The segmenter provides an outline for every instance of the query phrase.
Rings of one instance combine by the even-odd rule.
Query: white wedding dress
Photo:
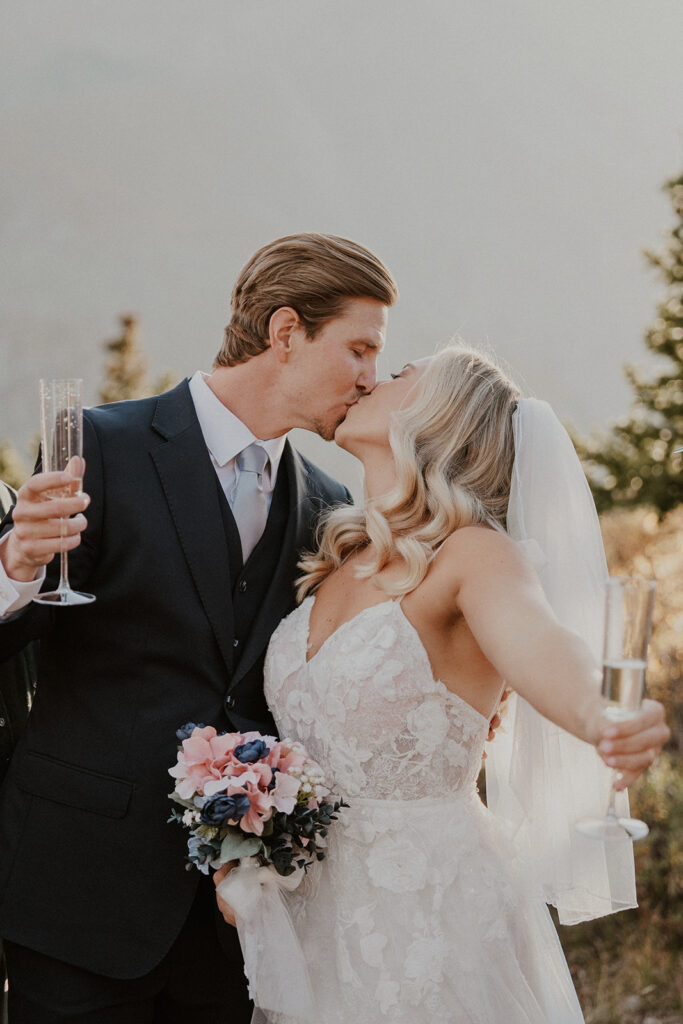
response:
[[[487,719],[433,677],[426,651],[398,601],[388,600],[368,608],[340,627],[308,661],[309,617],[314,599],[309,596],[274,632],[266,659],[265,692],[281,736],[299,739],[318,762],[337,792],[350,803],[330,829],[326,859],[316,864],[287,900],[308,966],[316,1003],[315,1024],[575,1024],[584,1021],[561,948],[547,909],[503,833],[478,796],[476,783],[488,728]],[[259,1018],[271,1024],[304,1024],[297,1019],[268,1011]]]

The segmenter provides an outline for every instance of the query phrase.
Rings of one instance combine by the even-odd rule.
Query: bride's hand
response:
[[[216,892],[216,898],[218,907],[226,923],[234,927],[236,924],[234,913],[231,907]],[[214,885],[217,887],[221,883],[231,870],[237,866],[238,861],[234,860],[227,863],[217,870],[213,876]]]
[[[623,789],[629,786],[648,768],[655,762],[671,734],[665,722],[665,711],[662,704],[654,700],[644,699],[639,717],[618,723],[610,722],[601,716],[597,749],[604,761],[621,775],[615,784],[616,789]]]

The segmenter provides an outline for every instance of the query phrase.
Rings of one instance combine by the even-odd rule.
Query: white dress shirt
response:
[[[231,506],[237,475],[236,456],[253,442],[258,442],[268,454],[269,464],[263,475],[263,488],[268,497],[269,507],[276,481],[278,469],[286,440],[285,436],[267,440],[258,439],[241,420],[230,411],[216,396],[207,383],[208,375],[197,371],[190,380],[190,391],[204,439],[221,485]]]
[[[189,382],[190,392],[204,440],[220,483],[231,507],[238,471],[236,464],[236,456],[250,444],[257,442],[262,445],[269,457],[269,464],[263,475],[263,486],[268,498],[269,508],[276,481],[279,466],[287,436],[263,440],[257,438],[242,421],[229,410],[215,395],[208,384],[208,375],[197,370]],[[24,583],[9,579],[0,561],[0,619],[7,618],[24,608],[40,590],[45,577],[45,568],[41,569],[34,581]],[[5,543],[9,534],[0,543]]]

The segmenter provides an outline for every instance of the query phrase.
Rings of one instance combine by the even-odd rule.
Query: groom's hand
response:
[[[495,733],[501,723],[501,717],[497,710],[489,722],[489,729],[487,737],[487,742],[492,741],[495,737]],[[486,758],[486,752],[484,752],[483,757]]]
[[[499,704],[498,709],[494,714],[489,722],[489,729],[487,738],[487,742],[492,741],[495,737],[495,733],[501,724],[502,719],[500,712],[504,703],[507,699],[511,691],[510,688],[506,687],[501,697]],[[486,759],[487,755],[484,750],[483,759]]]
[[[57,552],[74,550],[80,543],[81,535],[88,523],[83,513],[91,500],[85,493],[77,493],[80,487],[80,479],[67,472],[36,473],[19,489],[12,517],[14,525],[5,543],[0,546],[0,559],[9,578],[21,582],[29,582],[36,578],[37,569],[50,563]],[[63,491],[63,496],[51,497],[50,492]]]
[[[216,892],[217,905],[226,923],[235,927],[236,923],[234,914],[232,908]],[[233,868],[237,866],[238,861],[230,861],[217,870],[213,876],[214,885],[217,888]]]

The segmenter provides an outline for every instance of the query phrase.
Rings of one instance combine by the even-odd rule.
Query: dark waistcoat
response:
[[[233,613],[233,646],[236,652],[232,671],[239,673],[240,657],[248,641],[252,626],[269,590],[281,554],[287,526],[289,488],[285,463],[281,461],[264,533],[244,565],[239,531],[223,489],[218,481],[219,497],[229,559]],[[274,732],[274,725],[265,706],[260,685],[256,694],[251,694],[247,678],[239,687],[240,708],[247,717],[266,724],[269,732]],[[236,698],[235,694],[229,694],[226,700],[226,714],[230,717],[231,704]],[[259,658],[258,675],[262,678],[262,662]]]
[[[252,624],[264,600],[280,557],[288,519],[288,483],[285,465],[281,463],[264,532],[245,564],[242,560],[241,541],[236,522],[222,488],[219,482],[219,497],[228,551],[232,589],[234,633],[233,645],[236,651],[234,667],[239,668],[240,654],[248,639]]]

